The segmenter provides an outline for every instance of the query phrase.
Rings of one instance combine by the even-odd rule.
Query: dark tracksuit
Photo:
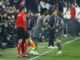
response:
[[[54,24],[55,28],[55,32],[57,32],[55,34],[56,40],[61,40],[63,36],[64,24],[64,22],[62,18],[61,17],[57,17],[59,18],[55,19],[55,26]],[[62,46],[61,42],[57,42],[58,48],[60,52],[62,50]],[[57,30],[59,31],[56,31]]]
[[[39,40],[42,29],[40,29],[44,26],[44,22],[45,16],[43,15],[40,16],[42,17],[38,17],[36,25],[33,27],[32,32],[32,38],[36,45],[36,49],[37,51],[38,44],[38,40]]]
[[[50,33],[49,42],[49,46],[54,46],[54,42],[55,34],[55,30],[54,29],[50,29]],[[54,17],[53,14],[50,18],[49,23],[51,28],[53,28],[53,27],[55,23]]]
[[[58,19],[55,19],[55,29],[57,29],[59,31],[55,33],[57,34],[55,34],[56,36],[55,35],[56,39],[61,40],[63,35],[64,26],[64,22],[62,18],[59,17]]]

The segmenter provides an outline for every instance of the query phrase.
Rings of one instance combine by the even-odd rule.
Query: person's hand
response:
[[[47,20],[50,18],[50,15],[48,15],[44,18]]]

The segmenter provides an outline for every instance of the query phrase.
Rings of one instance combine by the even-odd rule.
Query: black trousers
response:
[[[50,30],[49,42],[49,46],[54,46],[54,42],[55,36],[55,31],[53,29],[51,32]]]

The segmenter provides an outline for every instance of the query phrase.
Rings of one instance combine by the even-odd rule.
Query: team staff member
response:
[[[21,56],[20,50],[21,52],[21,45],[23,45],[22,43],[24,40],[25,37],[25,41],[24,46],[22,48],[24,48],[24,51],[22,52],[24,57],[25,57],[29,56],[25,54],[27,54],[28,42],[29,37],[27,33],[26,18],[26,14],[24,14],[28,11],[27,10],[25,7],[21,7],[20,9],[20,13],[18,14],[16,23],[17,29],[18,41],[17,47],[18,53],[18,57],[22,57]]]
[[[49,30],[50,34],[49,41],[49,47],[47,48],[55,48],[54,45],[55,32],[54,27],[55,22],[55,18],[53,14],[52,14],[49,21],[49,26],[50,24]],[[53,12],[53,11],[52,10],[52,12]]]
[[[56,40],[56,42],[58,46],[59,52],[56,54],[58,55],[62,54],[62,46],[61,41],[63,34],[64,23],[62,18],[60,18],[59,13],[57,10],[54,10],[53,15],[54,13],[55,21],[55,25],[54,23],[55,28]]]

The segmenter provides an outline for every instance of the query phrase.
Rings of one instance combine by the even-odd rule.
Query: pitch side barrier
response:
[[[71,36],[76,36],[80,34],[79,31],[80,33],[80,23],[78,19],[64,19],[64,24],[65,22],[64,27],[64,33]]]

